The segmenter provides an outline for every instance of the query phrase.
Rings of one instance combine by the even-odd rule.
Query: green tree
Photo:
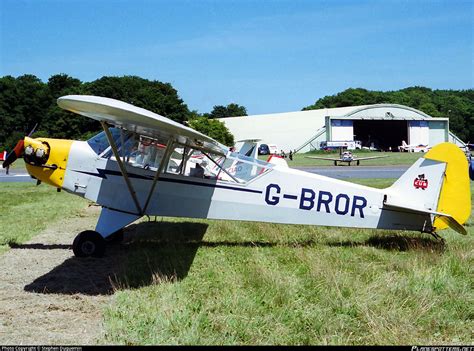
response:
[[[219,118],[234,117],[243,116],[247,116],[247,112],[245,107],[234,103],[232,103],[225,106],[221,105],[217,105],[213,107],[213,109],[209,114],[205,114],[205,116],[212,119]]]
[[[194,129],[220,142],[225,145],[230,146],[234,145],[234,138],[225,125],[221,122],[215,119],[211,119],[205,116],[200,116],[195,118],[194,118],[189,121],[189,126]]]
[[[117,99],[151,111],[181,123],[187,120],[190,114],[187,106],[179,96],[176,90],[168,83],[163,83],[156,80],[152,81],[135,76],[111,77],[105,76],[83,86],[86,94],[94,95]]]
[[[83,94],[83,86],[80,80],[69,76],[65,74],[58,74],[50,77],[47,83],[48,96],[50,100],[49,107],[47,113],[47,118],[39,128],[38,133],[47,134],[49,137],[71,139],[77,139],[86,132],[91,131],[97,131],[101,129],[100,124],[96,121],[89,118],[83,117],[60,108],[57,104],[57,99],[62,96],[79,94]]]
[[[11,76],[7,76],[0,78],[0,121],[2,128],[0,128],[0,144],[2,149],[11,150],[18,140],[18,136],[28,134],[36,124],[41,124],[46,113],[49,104],[46,87],[44,83],[34,75],[24,75],[17,78]]]

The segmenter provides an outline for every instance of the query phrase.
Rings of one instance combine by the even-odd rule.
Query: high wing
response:
[[[57,100],[57,104],[62,108],[81,115],[116,126],[121,127],[125,129],[136,133],[154,138],[174,138],[176,142],[198,149],[203,149],[221,155],[226,155],[228,151],[227,147],[213,139],[191,128],[185,126],[155,113],[118,100],[103,97],[83,95],[69,95],[61,97]]]
[[[329,158],[321,157],[309,156],[305,156],[305,158],[314,159],[324,160],[335,161],[342,161],[340,162],[344,161],[340,158]],[[344,162],[346,162],[345,160]]]
[[[388,155],[382,155],[380,156],[365,157],[361,158],[357,157],[358,158],[354,158],[354,161],[361,160],[366,160],[371,159],[382,158],[390,156]]]

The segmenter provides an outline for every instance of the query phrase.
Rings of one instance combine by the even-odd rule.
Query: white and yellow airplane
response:
[[[410,145],[405,142],[405,140],[402,140],[402,145],[400,146],[398,146],[399,151],[402,152],[428,152],[430,148],[428,144],[410,144]]]
[[[463,225],[470,216],[471,208],[470,184],[466,157],[458,147],[447,142],[434,147],[414,164],[389,188],[377,189],[288,168],[285,163],[269,163],[244,155],[250,151],[233,152],[208,136],[152,112],[114,99],[92,96],[65,96],[58,99],[58,105],[64,109],[100,121],[104,131],[87,141],[79,141],[24,137],[4,163],[4,168],[23,154],[29,174],[40,181],[95,202],[103,207],[95,229],[79,233],[73,243],[74,255],[81,257],[103,255],[108,241],[125,226],[144,216],[167,216],[330,226],[418,231],[439,236],[436,231],[449,227],[466,235]]]

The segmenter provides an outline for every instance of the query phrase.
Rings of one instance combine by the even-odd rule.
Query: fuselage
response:
[[[271,164],[257,160],[229,154],[226,160],[237,177],[241,169],[246,171],[245,181],[237,182],[222,172],[206,177],[172,173],[167,167],[159,177],[145,212],[139,213],[117,161],[110,157],[105,157],[96,153],[86,141],[72,141],[68,143],[63,141],[57,145],[69,145],[61,148],[67,155],[55,158],[64,162],[55,170],[28,165],[28,171],[37,178],[71,193],[88,199],[106,208],[139,216],[143,215],[257,221],[280,223],[391,229],[420,230],[426,221],[426,215],[412,215],[402,220],[403,214],[384,209],[384,199],[388,190],[377,189]],[[156,174],[156,169],[142,167],[125,162],[126,171],[137,200],[143,206],[146,202]]]

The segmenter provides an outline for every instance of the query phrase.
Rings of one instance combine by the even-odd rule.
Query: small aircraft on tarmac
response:
[[[104,254],[107,242],[120,235],[122,228],[143,216],[161,216],[271,222],[278,223],[420,231],[440,238],[436,231],[449,227],[462,234],[467,234],[463,225],[471,214],[470,184],[466,157],[458,147],[449,143],[438,144],[416,162],[389,188],[377,189],[289,168],[282,158],[278,163],[265,162],[245,154],[255,155],[248,145],[236,152],[203,134],[157,114],[118,100],[94,96],[71,95],[58,98],[58,105],[64,109],[100,121],[103,131],[87,141],[24,137],[2,165],[7,166],[23,155],[28,173],[37,180],[98,203],[102,208],[95,230],[85,230],[77,235],[73,243],[73,253],[79,257],[99,257]]]
[[[419,144],[415,145],[411,144],[409,145],[404,141],[406,140],[402,140],[402,145],[400,146],[398,146],[399,151],[402,152],[428,152],[430,148],[429,147],[427,144]]]
[[[355,162],[357,166],[358,165],[360,164],[360,161],[365,160],[381,158],[388,157],[388,155],[373,156],[369,157],[364,157],[360,158],[352,154],[352,152],[348,151],[343,151],[341,150],[339,157],[339,158],[322,157],[312,156],[304,156],[307,158],[313,159],[326,160],[333,161],[335,166],[337,166],[339,161],[339,163],[346,163],[350,166],[352,162]]]

